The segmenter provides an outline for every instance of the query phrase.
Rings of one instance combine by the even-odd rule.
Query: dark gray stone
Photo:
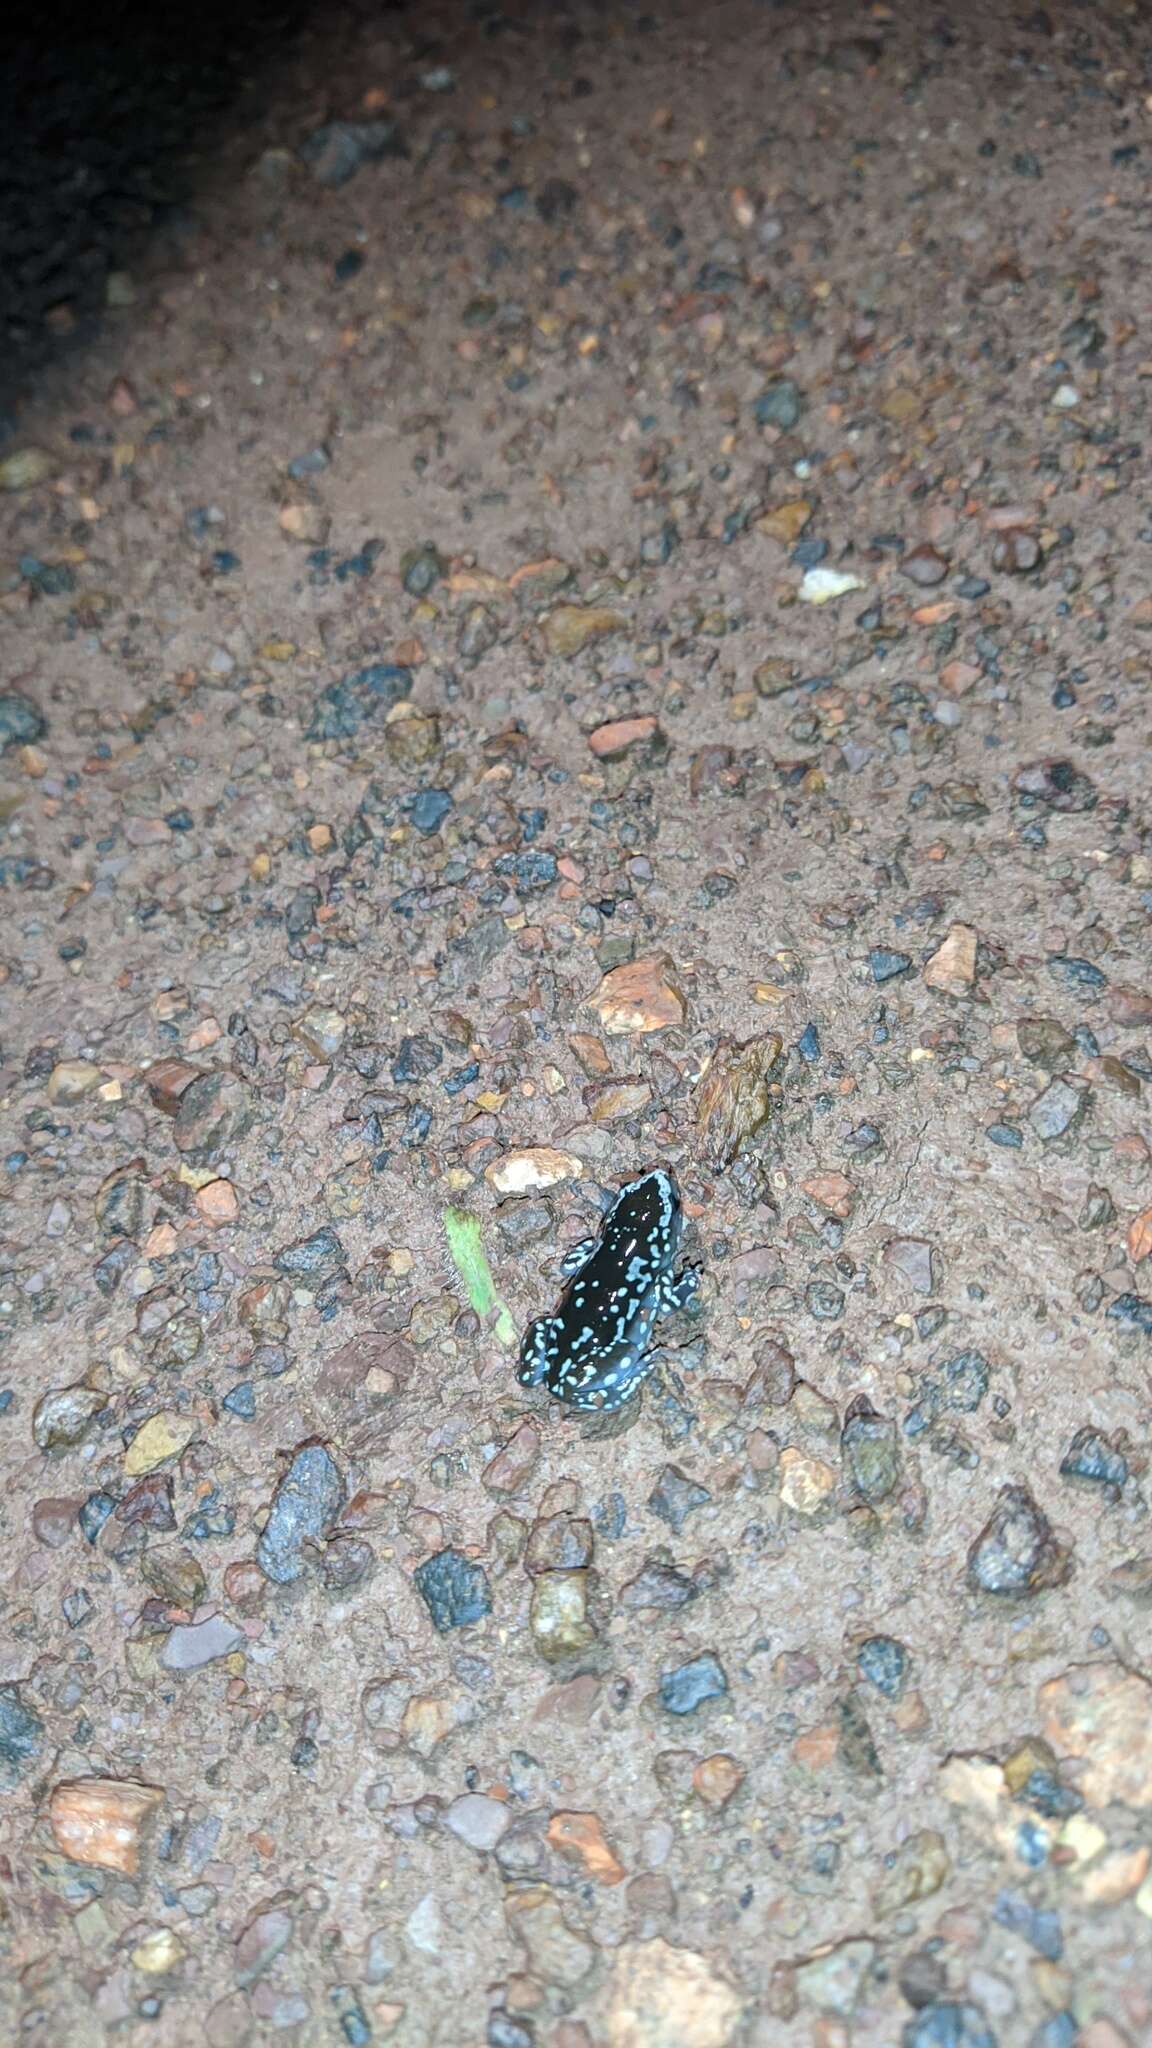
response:
[[[28,1775],[43,1747],[44,1727],[39,1715],[24,1699],[18,1683],[0,1683],[0,1790],[13,1790]]]
[[[415,1582],[435,1627],[441,1633],[479,1621],[491,1611],[491,1599],[488,1579],[483,1567],[457,1549],[445,1548],[424,1561],[414,1573]]]

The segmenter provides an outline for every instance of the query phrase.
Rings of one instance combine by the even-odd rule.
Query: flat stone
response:
[[[46,719],[29,698],[16,690],[0,690],[0,753],[13,746],[32,746],[45,737],[48,729]]]
[[[924,2007],[915,2017],[906,2023],[901,2038],[901,2048],[998,2048],[998,2040],[978,2007],[966,2001],[943,2000]]]
[[[124,1472],[127,1477],[134,1478],[150,1472],[166,1460],[180,1455],[195,1435],[196,1425],[194,1419],[176,1410],[160,1410],[142,1423],[130,1440],[124,1455]]]
[[[690,1714],[707,1701],[724,1696],[728,1693],[728,1682],[722,1666],[713,1652],[706,1652],[662,1674],[659,1685],[660,1701],[666,1711],[679,1717]]]
[[[575,1865],[594,1881],[607,1887],[614,1887],[623,1881],[627,1873],[606,1839],[601,1821],[595,1813],[563,1811],[552,1813],[547,1830],[547,1840],[564,1860]]]
[[[654,715],[643,715],[631,718],[610,721],[595,728],[588,736],[589,749],[597,759],[610,761],[623,758],[632,752],[651,749],[662,737],[658,721]]]
[[[1022,1056],[1031,1063],[1051,1073],[1058,1072],[1067,1067],[1077,1052],[1076,1040],[1057,1020],[1043,1016],[1022,1018],[1016,1027],[1017,1043]]]
[[[247,1640],[243,1631],[220,1614],[214,1614],[195,1624],[179,1625],[171,1630],[160,1653],[160,1662],[166,1670],[183,1673],[195,1671],[244,1647]]]
[[[807,570],[799,587],[798,595],[801,602],[816,606],[821,606],[835,601],[852,592],[866,589],[866,582],[852,572],[840,571],[830,567],[818,566]]]
[[[73,1861],[133,1877],[138,1874],[146,1834],[165,1801],[162,1789],[135,1781],[89,1778],[64,1782],[54,1787],[49,1804],[49,1822],[58,1848]]]
[[[898,1847],[892,1860],[872,1895],[873,1910],[880,1919],[902,1911],[939,1891],[951,1873],[951,1861],[943,1836],[934,1829],[921,1829],[908,1836]]]
[[[1073,1074],[1055,1077],[1032,1103],[1027,1113],[1029,1124],[1042,1143],[1051,1143],[1074,1132],[1083,1119],[1092,1097],[1092,1091],[1086,1082]]]
[[[257,1544],[256,1559],[265,1577],[280,1585],[298,1581],[306,1569],[306,1545],[319,1543],[338,1517],[346,1497],[345,1479],[324,1444],[310,1441],[297,1450],[276,1489],[267,1522]]]
[[[848,1414],[841,1436],[841,1446],[854,1490],[869,1505],[876,1506],[892,1495],[900,1481],[902,1464],[896,1423],[868,1408]]]
[[[56,459],[49,452],[34,446],[27,446],[16,450],[0,459],[0,490],[10,492],[23,491],[45,481],[55,474],[57,467]]]
[[[889,1239],[884,1248],[884,1256],[887,1264],[900,1274],[914,1290],[924,1295],[931,1295],[934,1290],[934,1252],[931,1244],[918,1238],[907,1237]]]
[[[526,1485],[539,1460],[541,1449],[540,1433],[535,1424],[529,1421],[524,1423],[484,1467],[482,1481],[486,1491],[496,1496],[517,1494]]]

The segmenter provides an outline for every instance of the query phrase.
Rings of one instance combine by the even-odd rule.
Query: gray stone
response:
[[[508,1826],[512,1817],[508,1806],[501,1801],[478,1794],[465,1794],[453,1801],[444,1814],[445,1824],[452,1833],[475,1850],[486,1853],[495,1848]]]
[[[243,1631],[220,1614],[215,1614],[195,1624],[178,1625],[170,1631],[160,1655],[160,1663],[169,1671],[180,1673],[195,1671],[243,1647],[246,1641]]]
[[[346,1497],[345,1480],[324,1445],[314,1441],[299,1447],[276,1490],[266,1526],[257,1545],[256,1560],[267,1578],[279,1584],[289,1584],[302,1577],[305,1569],[305,1545],[319,1542],[340,1513]]]
[[[1051,1143],[1073,1132],[1082,1120],[1091,1100],[1091,1090],[1086,1082],[1075,1076],[1063,1075],[1054,1078],[1033,1102],[1028,1110],[1028,1120],[1036,1136],[1044,1143]]]

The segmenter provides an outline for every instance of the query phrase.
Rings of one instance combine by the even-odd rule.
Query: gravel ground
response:
[[[282,41],[210,139],[190,117],[190,203],[126,263],[113,236],[11,325],[20,364],[66,344],[15,401],[0,455],[3,1290],[0,2010],[11,2041],[615,2048],[1137,2048],[1152,2037],[1152,1542],[1148,1530],[1152,830],[1146,812],[1152,613],[1149,41],[1137,7],[661,6],[658,10],[513,5],[333,12]],[[618,1415],[581,1415],[515,1377],[518,1332],[558,1300],[561,1259],[629,1175],[660,1164],[678,1175],[700,1294],[660,1326],[656,1373]]]

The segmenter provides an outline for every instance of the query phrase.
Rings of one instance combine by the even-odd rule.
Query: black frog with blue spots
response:
[[[667,1168],[656,1168],[623,1185],[605,1216],[598,1236],[573,1246],[561,1268],[570,1277],[554,1315],[533,1320],[524,1334],[517,1377],[523,1386],[543,1385],[551,1395],[580,1412],[611,1413],[624,1405],[653,1370],[656,1358],[649,1348],[658,1316],[686,1306],[698,1291],[699,1273],[695,1267],[673,1274],[684,1224],[676,1177]]]

